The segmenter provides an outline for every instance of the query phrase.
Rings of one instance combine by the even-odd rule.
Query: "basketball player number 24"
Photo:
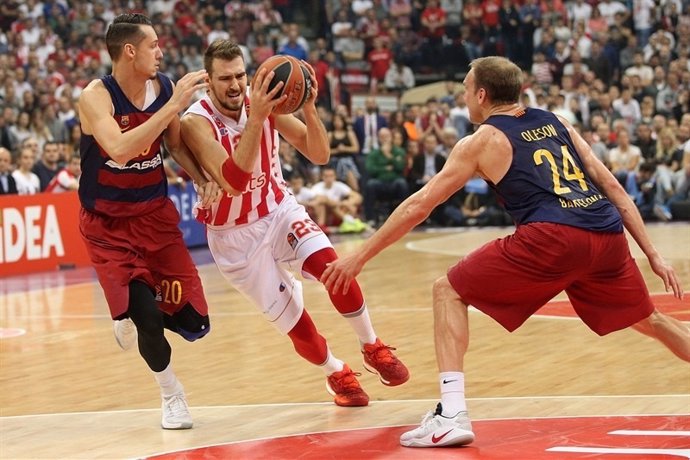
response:
[[[566,194],[571,192],[570,187],[561,185],[561,177],[568,181],[577,181],[582,191],[587,191],[588,187],[584,179],[585,177],[581,169],[578,168],[573,159],[566,146],[562,144],[561,149],[563,166],[560,172],[553,154],[549,151],[545,149],[539,149],[534,152],[533,158],[536,165],[541,165],[545,159],[549,164],[551,169],[554,189],[555,193],[561,195]]]

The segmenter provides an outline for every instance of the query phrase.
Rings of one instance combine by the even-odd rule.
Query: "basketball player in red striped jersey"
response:
[[[82,138],[80,147],[81,169],[79,196],[82,207],[80,215],[80,230],[109,307],[118,343],[123,349],[131,348],[137,341],[139,350],[160,386],[162,402],[162,428],[167,429],[185,429],[193,427],[183,388],[171,367],[171,348],[164,334],[164,328],[170,329],[189,341],[201,338],[210,330],[208,310],[199,276],[178,228],[179,215],[167,194],[167,183],[161,150],[162,142],[196,182],[201,195],[207,204],[217,196],[218,186],[208,180],[180,141],[179,113],[188,106],[194,92],[205,87],[205,70],[193,72],[182,77],[175,87],[167,77],[158,71],[162,56],[157,36],[149,19],[141,14],[124,14],[115,18],[106,34],[106,45],[113,62],[112,73],[91,82],[81,94],[79,104]]]
[[[330,156],[328,137],[314,105],[318,90],[313,69],[305,63],[313,83],[309,97],[303,109],[304,123],[293,115],[272,115],[273,107],[287,99],[285,95],[274,99],[282,87],[282,82],[269,92],[269,85],[274,73],[262,69],[254,77],[250,89],[241,49],[230,40],[217,40],[207,48],[204,58],[209,84],[208,94],[190,107],[182,118],[182,137],[202,166],[227,193],[210,208],[202,210],[207,224],[209,247],[220,271],[233,286],[250,300],[279,331],[290,338],[298,354],[325,371],[328,391],[339,406],[363,406],[368,404],[369,397],[362,389],[352,369],[332,354],[323,336],[319,333],[304,306],[301,284],[290,270],[298,271],[308,279],[319,280],[324,270],[337,256],[329,239],[290,193],[282,176],[278,150],[279,134],[314,164],[326,165]],[[388,386],[400,385],[409,379],[409,371],[375,334],[359,284],[353,279],[349,294],[329,296],[335,307],[349,322],[359,339],[365,368],[377,375]]]

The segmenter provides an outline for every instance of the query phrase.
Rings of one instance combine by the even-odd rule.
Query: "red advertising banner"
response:
[[[68,267],[90,265],[90,261],[79,232],[79,213],[80,205],[76,191],[65,193],[43,193],[35,195],[0,195],[0,277]]]

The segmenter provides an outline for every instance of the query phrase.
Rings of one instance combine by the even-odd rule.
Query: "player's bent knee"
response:
[[[210,324],[203,329],[198,331],[188,331],[181,327],[178,329],[178,333],[187,341],[192,342],[196,340],[204,337],[210,330]]]
[[[657,328],[660,323],[663,322],[664,316],[658,310],[654,310],[648,317],[630,326],[633,328],[633,329],[645,335],[653,337],[657,337]]]
[[[208,315],[202,315],[197,312],[191,304],[187,304],[177,312],[173,316],[177,324],[177,333],[186,340],[192,342],[201,338],[210,332],[210,320]]]
[[[457,298],[458,294],[457,293],[450,283],[447,277],[443,276],[435,280],[433,284],[432,290],[434,299],[449,298]]]
[[[631,325],[630,327],[640,333],[650,336],[654,337],[655,336],[653,328],[650,323],[650,319],[649,317]]]

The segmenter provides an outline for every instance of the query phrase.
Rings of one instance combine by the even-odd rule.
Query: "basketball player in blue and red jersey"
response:
[[[326,165],[330,155],[328,137],[314,105],[318,89],[315,84],[303,109],[304,123],[293,115],[272,115],[273,106],[285,101],[286,95],[273,99],[282,87],[282,82],[269,92],[269,85],[274,73],[261,69],[248,89],[246,68],[240,48],[233,41],[217,40],[207,48],[204,58],[209,84],[208,95],[192,105],[182,118],[182,137],[203,167],[228,193],[205,212],[210,250],[223,276],[255,305],[278,330],[290,338],[298,355],[325,371],[328,389],[339,406],[366,406],[369,400],[351,368],[333,355],[304,307],[301,284],[290,270],[300,271],[307,278],[318,280],[328,264],[337,258],[331,242],[289,191],[282,175],[278,151],[279,134],[315,164]],[[348,321],[358,337],[366,369],[377,374],[383,383],[390,386],[400,385],[409,379],[408,370],[374,332],[363,295],[357,282],[353,280],[347,295],[331,295],[331,300],[335,307]],[[304,62],[314,83],[314,70]]]
[[[152,371],[161,389],[162,401],[162,427],[166,429],[185,429],[193,427],[183,388],[171,368],[171,348],[164,335],[164,328],[168,328],[190,341],[203,337],[209,330],[208,310],[200,279],[178,228],[179,215],[167,194],[167,183],[161,150],[162,142],[196,182],[201,195],[208,204],[214,198],[219,186],[208,181],[180,141],[179,112],[187,108],[195,91],[205,87],[203,70],[188,74],[179,80],[176,87],[158,70],[162,55],[156,34],[148,18],[139,14],[124,14],[115,18],[106,35],[106,45],[113,62],[112,74],[93,81],[82,92],[79,103],[82,138],[80,148],[82,174],[80,178],[79,195],[81,203],[80,230],[107,301],[114,322],[116,339],[123,349],[131,348],[137,340],[140,353]]]
[[[402,203],[379,230],[354,254],[341,258],[328,267],[322,278],[330,292],[346,293],[350,282],[368,260],[407,233],[477,173],[492,185],[517,226],[513,235],[489,243],[467,255],[433,284],[435,342],[442,402],[423,419],[421,426],[400,436],[401,445],[413,447],[429,447],[466,444],[475,440],[465,403],[463,363],[469,340],[467,305],[473,305],[512,332],[558,293],[565,290],[575,310],[586,325],[599,335],[630,327],[661,342],[682,360],[690,361],[690,331],[682,322],[656,311],[637,265],[631,256],[624,229],[628,230],[648,259],[652,269],[677,298],[682,298],[683,292],[673,267],[664,260],[652,244],[635,205],[615,178],[568,122],[549,112],[537,109],[520,107],[518,103],[522,83],[521,70],[509,60],[499,57],[485,57],[473,61],[465,80],[465,97],[472,122],[481,125],[474,135],[463,138],[455,145],[443,169],[419,191]]]

